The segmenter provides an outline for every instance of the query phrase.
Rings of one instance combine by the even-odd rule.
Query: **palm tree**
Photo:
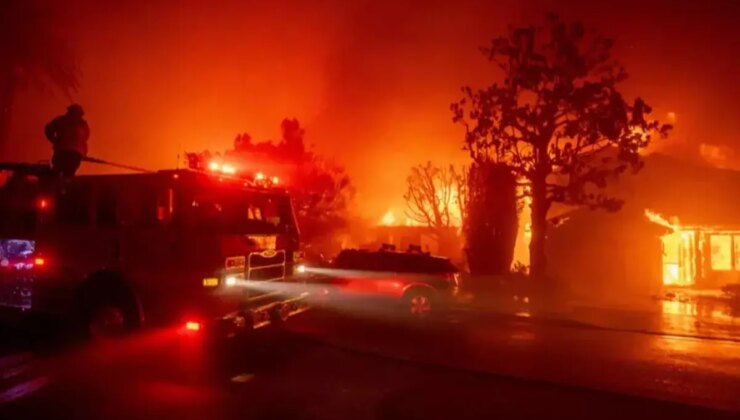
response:
[[[32,86],[43,91],[48,91],[50,87],[59,90],[69,98],[79,87],[80,72],[77,59],[68,44],[59,35],[55,29],[54,15],[37,1],[17,0],[1,0],[0,5],[0,153],[6,151],[13,108],[17,93]]]

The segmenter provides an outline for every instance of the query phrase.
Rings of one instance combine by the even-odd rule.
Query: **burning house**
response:
[[[565,282],[576,291],[599,295],[623,292],[638,294],[656,294],[664,287],[691,287],[705,289],[716,289],[728,283],[740,282],[740,194],[740,172],[687,162],[661,154],[654,154],[645,158],[645,168],[635,175],[622,177],[611,186],[613,195],[624,198],[626,204],[617,214],[583,209],[576,210],[562,218],[562,223],[550,230],[548,255],[552,275]]]
[[[459,228],[454,226],[437,229],[420,224],[407,217],[401,216],[397,218],[393,211],[389,210],[377,224],[365,230],[353,232],[351,240],[345,241],[342,247],[357,247],[367,249],[378,249],[384,244],[392,245],[399,250],[407,250],[411,246],[419,246],[425,252],[448,257],[457,260],[462,258],[461,250],[462,246]]]

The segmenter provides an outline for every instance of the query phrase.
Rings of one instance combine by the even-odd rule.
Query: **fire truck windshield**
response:
[[[37,178],[19,176],[10,178],[2,185],[0,185],[0,230],[5,236],[11,232],[20,233],[27,233],[33,231],[36,223],[36,202],[38,185]]]
[[[187,202],[186,223],[192,227],[200,228],[215,229],[222,231],[246,233],[272,233],[283,232],[292,225],[292,212],[289,199],[286,195],[264,192],[251,192],[235,189],[205,189],[196,192]]]

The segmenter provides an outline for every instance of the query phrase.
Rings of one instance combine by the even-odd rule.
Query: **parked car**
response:
[[[424,318],[444,312],[455,299],[460,289],[460,272],[449,259],[420,252],[397,252],[393,250],[382,249],[378,251],[348,249],[341,251],[338,255],[328,266],[320,270],[323,274],[321,282],[332,299],[347,302],[391,303],[404,314],[416,318]]]

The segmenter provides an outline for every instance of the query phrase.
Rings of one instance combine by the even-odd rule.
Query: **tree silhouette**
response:
[[[412,220],[420,224],[436,229],[445,229],[454,226],[456,222],[455,218],[462,216],[461,201],[459,196],[465,177],[465,170],[459,172],[451,165],[445,169],[435,166],[430,162],[412,167],[407,179],[407,192],[403,195],[407,205],[406,215]]]
[[[666,136],[670,127],[648,118],[651,108],[640,98],[629,104],[618,90],[618,85],[627,78],[627,72],[611,57],[612,41],[584,28],[581,23],[565,23],[555,14],[547,14],[544,25],[513,28],[505,36],[496,38],[480,51],[495,64],[503,75],[503,80],[482,89],[463,88],[464,98],[451,105],[454,121],[466,127],[465,147],[476,162],[491,161],[509,166],[513,174],[528,184],[527,193],[531,195],[532,235],[530,246],[531,274],[544,276],[546,267],[545,250],[547,215],[553,201],[617,211],[622,202],[604,195],[603,189],[610,178],[617,176],[629,168],[636,170],[640,167],[640,150],[647,146],[656,132]]]
[[[439,242],[440,253],[454,255],[454,229],[465,220],[464,214],[467,192],[466,181],[467,177],[465,168],[459,171],[451,165],[445,168],[435,166],[430,162],[412,167],[407,180],[407,192],[403,195],[407,205],[406,214],[408,218],[417,223],[431,228]]]
[[[284,119],[281,125],[282,136],[278,141],[268,141],[254,142],[250,135],[245,133],[236,136],[233,149],[220,153],[205,151],[198,153],[186,153],[186,162],[191,169],[208,170],[208,163],[213,160],[228,162],[243,170],[247,168],[254,172],[263,172],[270,176],[275,175],[281,179],[278,185],[286,188],[290,191],[303,240],[317,248],[328,247],[334,233],[345,226],[354,191],[349,178],[342,167],[307,149],[304,142],[305,132],[296,119]]]
[[[490,162],[481,162],[472,164],[469,173],[466,221],[464,229],[467,261],[472,275],[499,275],[509,273],[512,263],[518,226],[517,189],[516,178],[507,166]]]
[[[60,90],[68,97],[79,88],[80,72],[76,58],[69,47],[54,29],[53,15],[43,9],[37,1],[15,0],[5,0],[0,3],[0,151],[5,149],[7,144],[14,102],[18,91],[33,86],[45,91],[50,86]]]

